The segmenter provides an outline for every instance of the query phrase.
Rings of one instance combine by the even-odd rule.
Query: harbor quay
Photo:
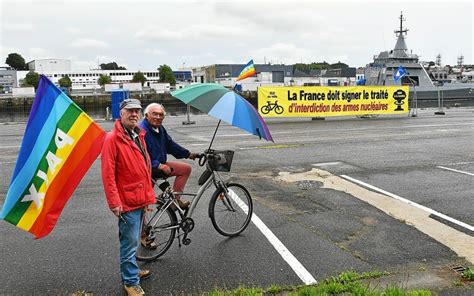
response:
[[[428,289],[440,295],[473,295],[473,284],[462,280],[459,271],[474,266],[472,216],[474,192],[472,185],[474,166],[473,107],[449,107],[443,116],[435,115],[436,108],[419,108],[417,117],[402,115],[386,115],[364,118],[349,116],[312,120],[308,118],[269,118],[265,119],[275,142],[267,142],[224,123],[219,126],[212,149],[235,151],[230,173],[221,173],[222,177],[245,185],[253,199],[254,215],[272,234],[272,238],[253,221],[239,237],[227,238],[216,232],[208,216],[208,203],[212,190],[198,203],[194,216],[195,228],[188,234],[191,244],[179,246],[176,240],[166,254],[155,261],[141,265],[153,273],[141,284],[149,295],[197,295],[217,288],[229,290],[241,286],[267,288],[274,284],[281,286],[306,284],[309,278],[319,282],[345,271],[367,272],[372,271],[386,272],[385,276],[370,281],[376,287],[396,285],[409,289]],[[99,158],[93,164],[66,205],[54,230],[47,237],[36,240],[28,233],[4,221],[0,222],[0,232],[2,295],[66,295],[90,293],[94,295],[122,295],[118,262],[118,245],[117,220],[108,210],[101,182]],[[204,114],[190,114],[193,124],[185,125],[186,115],[180,113],[167,115],[164,124],[174,140],[194,152],[201,152],[208,148],[218,120]],[[0,205],[4,202],[22,140],[26,122],[18,121],[0,123]],[[194,168],[185,191],[196,192],[199,177],[204,170],[197,162],[186,160]],[[106,132],[112,129],[113,121],[97,116],[96,121]]]

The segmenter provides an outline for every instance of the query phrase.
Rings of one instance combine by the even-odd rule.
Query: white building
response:
[[[59,86],[59,80],[67,75],[71,80],[73,90],[89,90],[98,89],[102,87],[98,84],[98,80],[101,75],[108,76],[111,78],[111,83],[120,84],[129,83],[137,72],[142,72],[147,79],[146,85],[153,83],[157,83],[159,80],[159,71],[157,70],[144,71],[132,70],[85,70],[81,71],[63,70],[44,70],[44,68],[41,70],[36,70],[35,72],[46,76],[55,84]],[[17,74],[18,86],[21,82],[29,71],[18,71]],[[27,64],[33,63],[36,67],[40,64],[38,63],[34,64],[37,61],[33,61]],[[61,64],[65,67],[66,63]]]
[[[28,69],[32,71],[34,71],[40,74],[47,73],[45,72],[64,71],[71,71],[71,61],[67,59],[37,59],[39,60],[34,60],[27,63]]]

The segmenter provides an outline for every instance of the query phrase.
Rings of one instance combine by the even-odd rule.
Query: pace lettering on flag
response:
[[[239,81],[252,76],[256,74],[256,70],[254,66],[253,59],[252,59],[244,66],[239,75],[236,81]]]
[[[65,94],[59,90],[46,76],[41,75],[35,98],[31,109],[29,118],[16,164],[0,217],[6,221],[33,234],[37,238],[44,237],[52,231],[66,203],[85,174],[100,153],[105,134],[104,130],[100,127]]]

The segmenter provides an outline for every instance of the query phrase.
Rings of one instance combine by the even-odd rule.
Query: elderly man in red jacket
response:
[[[140,270],[135,257],[140,238],[142,215],[145,207],[155,202],[154,192],[151,183],[151,165],[144,139],[145,132],[137,126],[141,116],[141,105],[138,99],[126,99],[120,105],[120,119],[116,121],[114,127],[107,135],[103,145],[101,158],[103,186],[109,207],[113,214],[118,217],[120,249],[120,269],[124,288],[128,295],[145,295],[140,285],[140,279],[149,275],[149,270]]]

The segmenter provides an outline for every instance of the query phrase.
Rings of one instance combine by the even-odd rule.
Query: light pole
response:
[[[187,111],[186,109],[187,120],[182,122],[183,125],[186,125],[195,124],[195,121],[190,121],[190,106],[191,105],[187,104]],[[183,82],[185,79],[185,74],[184,70],[185,66],[185,62],[183,62],[182,72]]]
[[[442,108],[443,102],[443,93],[441,90],[441,97],[440,94],[439,84],[437,85],[438,101],[438,111],[434,112],[435,115],[445,115],[445,112],[443,110],[443,106]]]
[[[414,94],[414,99],[412,104],[413,106],[412,110],[414,110],[411,113],[411,117],[417,117],[417,99],[416,84],[414,80],[412,79],[407,75],[406,77],[407,77],[413,86]],[[409,115],[410,117],[410,114]]]

